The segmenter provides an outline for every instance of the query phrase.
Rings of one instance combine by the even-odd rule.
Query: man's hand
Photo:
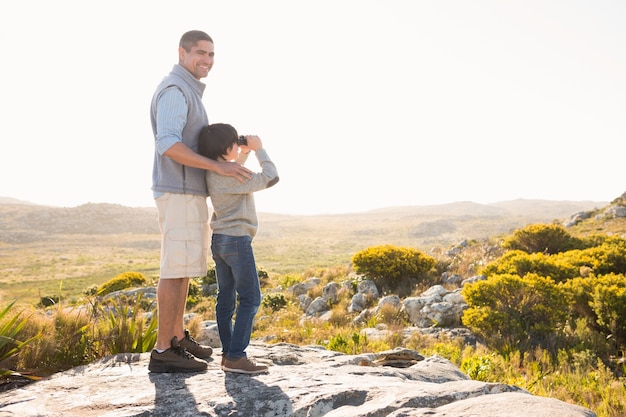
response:
[[[252,177],[253,172],[235,162],[219,162],[217,168],[215,172],[225,176],[231,176],[236,178],[243,183]]]
[[[222,175],[236,177],[242,184],[252,177],[253,172],[246,168],[234,162],[219,162],[205,157],[198,154],[181,142],[178,142],[171,146],[164,154],[166,156],[183,165],[213,171]]]

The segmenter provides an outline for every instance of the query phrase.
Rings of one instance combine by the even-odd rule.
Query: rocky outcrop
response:
[[[516,386],[471,380],[447,360],[437,356],[424,358],[416,352],[402,349],[375,354],[345,355],[316,346],[301,347],[284,344],[269,345],[253,344],[249,349],[249,355],[271,364],[269,373],[253,376],[225,373],[219,368],[220,354],[210,361],[208,372],[189,374],[150,374],[147,368],[149,354],[121,354],[100,360],[90,365],[73,369],[15,390],[0,394],[0,415],[5,416],[63,416],[72,417],[109,416],[235,416],[368,417],[448,417],[452,416],[517,417],[532,415],[536,417],[593,417],[595,413],[581,407],[553,399],[535,396]]]

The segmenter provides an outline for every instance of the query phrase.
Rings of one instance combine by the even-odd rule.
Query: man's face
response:
[[[184,48],[179,47],[179,63],[191,73],[198,80],[207,76],[213,65],[214,61],[214,43],[207,41],[199,41],[196,45],[192,47],[188,53]]]

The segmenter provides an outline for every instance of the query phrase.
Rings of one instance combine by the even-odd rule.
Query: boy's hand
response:
[[[247,141],[247,145],[241,145],[241,147],[242,151],[247,152],[250,150],[254,150],[255,152],[262,148],[262,143],[260,138],[256,135],[245,135]]]

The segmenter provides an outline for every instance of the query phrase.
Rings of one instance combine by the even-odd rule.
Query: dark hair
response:
[[[179,43],[179,47],[185,48],[185,51],[189,52],[193,46],[197,45],[198,41],[208,41],[214,43],[211,37],[206,33],[202,31],[196,30],[192,30],[183,34],[181,38]]]
[[[233,144],[237,143],[238,134],[235,128],[229,124],[215,123],[204,127],[200,134],[198,144],[198,153],[213,160],[219,160],[220,157],[227,155],[230,148]]]

